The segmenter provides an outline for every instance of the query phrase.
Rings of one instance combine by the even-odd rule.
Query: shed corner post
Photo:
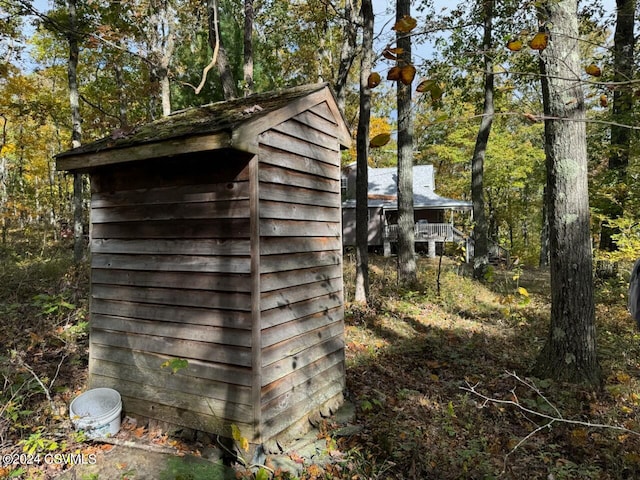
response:
[[[253,423],[254,427],[253,442],[259,444],[265,440],[262,436],[261,394],[262,386],[262,376],[261,297],[260,267],[261,263],[260,252],[260,212],[259,189],[259,158],[257,154],[250,159],[249,164],[250,210],[251,290],[251,313],[252,321],[251,346],[252,390],[251,394],[253,411]]]

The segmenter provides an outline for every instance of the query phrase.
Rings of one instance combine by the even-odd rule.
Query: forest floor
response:
[[[403,292],[396,287],[394,258],[371,257],[371,303],[365,308],[352,303],[354,267],[348,254],[345,258],[347,373],[347,399],[355,412],[348,426],[329,418],[316,433],[315,448],[322,447],[322,456],[307,456],[294,451],[286,454],[296,469],[289,470],[267,458],[269,470],[234,466],[231,477],[249,479],[479,479],[640,479],[640,336],[626,310],[627,265],[619,276],[596,283],[598,350],[604,378],[601,390],[556,383],[527,376],[547,335],[550,305],[548,272],[534,269],[495,270],[485,283],[474,282],[460,265],[446,259],[438,277],[438,259],[419,260],[419,285]],[[46,249],[29,253],[29,247],[0,252],[0,454],[0,478],[50,479],[64,474],[65,478],[88,480],[149,478],[113,454],[121,447],[90,441],[72,430],[68,415],[68,403],[86,387],[88,332],[88,268],[72,266],[69,249]],[[186,440],[125,422],[124,437],[153,447],[134,450],[151,459],[157,452],[178,463],[161,477],[170,480],[228,478],[229,470],[218,470],[220,464],[198,462],[213,446],[201,437]],[[67,454],[95,463],[112,462],[119,475],[71,469]],[[48,455],[50,461],[29,465],[19,461]]]

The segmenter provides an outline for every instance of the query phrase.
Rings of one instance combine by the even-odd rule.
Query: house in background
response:
[[[473,248],[472,241],[467,234],[455,227],[453,212],[472,212],[472,202],[442,197],[435,193],[434,169],[432,165],[419,165],[413,167],[413,175],[415,234],[416,247],[426,247],[429,256],[436,256],[436,243],[454,242],[465,243],[467,255],[471,253]],[[382,247],[385,255],[390,255],[392,246],[397,242],[398,222],[397,183],[397,168],[369,168],[368,179],[369,247]],[[343,210],[343,246],[352,246],[356,244],[355,225],[355,205],[356,163],[343,168],[342,176]]]

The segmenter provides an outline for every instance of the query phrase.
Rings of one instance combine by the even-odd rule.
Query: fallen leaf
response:
[[[369,146],[372,148],[377,148],[381,147],[385,145],[390,141],[391,137],[392,136],[388,133],[382,133],[377,135],[370,140]]]
[[[400,81],[405,85],[410,85],[415,77],[416,73],[416,68],[412,65],[407,65],[402,67],[400,71]]]
[[[400,79],[401,68],[398,66],[393,66],[389,71],[387,75],[387,80],[391,80],[395,81]]]
[[[608,97],[604,94],[602,94],[599,100],[600,106],[604,108],[608,106]]]

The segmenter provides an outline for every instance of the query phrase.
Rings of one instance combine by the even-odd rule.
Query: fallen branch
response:
[[[550,428],[555,423],[561,423],[588,428],[593,428],[608,429],[622,432],[638,436],[640,436],[640,433],[626,428],[618,426],[564,418],[558,408],[543,395],[542,393],[532,382],[524,380],[513,372],[505,372],[510,376],[517,380],[518,382],[532,390],[548,405],[552,408],[556,416],[537,411],[522,405],[519,401],[515,393],[515,388],[511,390],[514,400],[506,400],[488,396],[478,391],[479,382],[473,385],[466,381],[466,386],[460,386],[461,390],[471,393],[484,401],[480,408],[484,408],[488,404],[492,404],[512,406],[524,413],[539,417],[549,421],[540,425],[522,439],[505,455],[504,459],[503,474],[506,470],[506,466],[509,456],[513,453],[528,440],[543,429]]]

